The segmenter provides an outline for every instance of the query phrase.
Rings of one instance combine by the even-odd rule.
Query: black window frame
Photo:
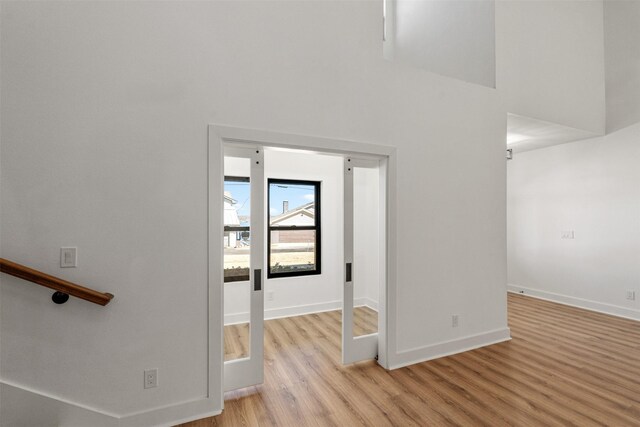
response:
[[[249,266],[248,270],[247,275],[243,276],[228,276],[224,275],[224,268],[223,271],[223,283],[245,282],[250,280],[250,273],[251,267]],[[224,226],[224,232],[247,232],[251,233],[250,226]],[[250,177],[228,176],[224,176],[223,182],[243,182],[250,183]]]
[[[290,179],[268,178],[267,183],[267,276],[268,279],[317,275],[321,275],[321,261],[322,255],[321,236],[321,181],[297,180]],[[289,230],[294,231],[315,230],[315,269],[303,271],[275,272],[271,272],[271,231],[283,230],[285,231]],[[313,186],[314,190],[314,219],[315,225],[311,226],[272,226],[270,209],[271,199],[271,186],[272,184]]]

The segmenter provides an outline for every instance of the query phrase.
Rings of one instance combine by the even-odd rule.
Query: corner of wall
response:
[[[508,284],[508,292],[514,293],[561,304],[605,314],[633,320],[640,321],[640,311],[628,308],[572,296],[536,289],[520,286],[513,284]]]
[[[153,409],[143,412],[128,414],[122,416],[79,404],[5,380],[0,380],[0,399],[3,403],[4,410],[0,412],[0,425],[15,427],[30,427],[34,426],[45,427],[132,427],[155,426],[169,426],[218,415],[223,411],[211,398],[204,398]]]
[[[506,327],[498,329],[434,344],[399,352],[391,358],[390,369],[395,369],[431,360],[464,352],[511,340],[510,328]]]

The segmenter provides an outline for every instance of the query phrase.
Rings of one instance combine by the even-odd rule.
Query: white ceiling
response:
[[[564,143],[577,141],[596,137],[601,135],[587,131],[527,117],[512,114],[508,114],[507,123],[507,148],[511,148],[515,152],[520,152],[547,147]]]

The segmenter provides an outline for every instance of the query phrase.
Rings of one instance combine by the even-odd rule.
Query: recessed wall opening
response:
[[[289,149],[263,144],[223,141],[222,200],[218,202],[223,222],[220,234],[223,248],[220,252],[223,277],[223,328],[222,335],[225,391],[232,390],[262,382],[265,355],[270,361],[280,357],[282,351],[297,352],[316,335],[327,346],[320,356],[336,364],[378,359],[380,352],[379,331],[384,331],[387,259],[386,226],[387,158],[383,156]],[[295,343],[282,337],[296,336]]]

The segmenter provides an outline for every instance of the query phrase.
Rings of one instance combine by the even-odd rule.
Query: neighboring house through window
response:
[[[235,177],[225,176],[224,187],[224,282],[249,281],[250,253],[250,179],[246,177]]]
[[[320,182],[314,181],[287,180],[281,179],[268,179],[268,188],[269,223],[267,236],[268,242],[268,278],[286,277],[321,274],[321,247]]]

